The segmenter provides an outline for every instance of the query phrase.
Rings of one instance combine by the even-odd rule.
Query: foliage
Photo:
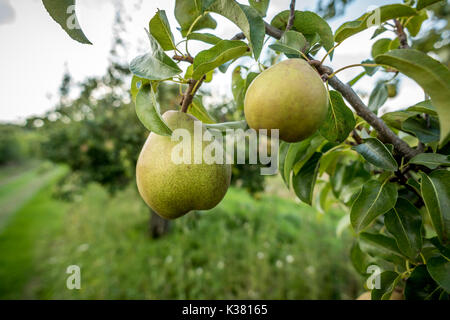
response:
[[[175,15],[181,28],[181,35],[187,43],[185,52],[173,45],[171,27],[160,10],[151,20],[149,37],[152,51],[131,62],[131,72],[149,82],[166,80],[197,87],[216,69],[224,71],[230,63],[238,61],[240,68],[233,76],[233,94],[237,107],[237,116],[241,113],[242,100],[255,71],[244,67],[242,57],[252,56],[262,71],[266,68],[259,60],[267,35],[279,40],[268,45],[270,49],[289,58],[304,58],[320,73],[327,86],[333,87],[336,91],[330,91],[331,110],[322,129],[312,137],[293,144],[283,143],[280,147],[280,172],[288,188],[292,185],[296,194],[301,201],[324,208],[334,201],[349,208],[348,226],[354,231],[355,239],[352,261],[363,276],[368,277],[368,265],[375,265],[381,268],[381,288],[373,290],[372,299],[388,299],[394,290],[401,290],[407,299],[425,298],[448,299],[450,276],[448,269],[450,195],[448,163],[450,133],[449,94],[450,72],[446,65],[427,54],[449,46],[442,37],[424,36],[425,45],[420,42],[421,30],[428,18],[428,9],[434,8],[437,17],[448,9],[440,0],[416,1],[388,4],[362,14],[357,20],[344,22],[334,33],[325,20],[313,12],[285,10],[277,14],[270,24],[263,20],[266,10],[266,6],[247,6],[232,0],[196,0],[194,9],[192,2],[176,0]],[[334,72],[323,63],[338,53],[337,44],[373,26],[378,19],[379,24],[373,35],[372,40],[390,30],[397,36],[376,41],[372,50],[372,57],[359,64],[347,66]],[[390,95],[388,88],[401,76],[408,76],[421,86],[427,96],[426,101],[401,111],[378,118],[377,114]],[[217,40],[214,35],[196,36],[196,39],[213,45],[192,57],[187,49],[192,32],[207,28],[214,29],[217,25],[208,12],[218,13],[236,24],[242,32],[229,40]],[[389,75],[390,80],[379,82],[371,94],[367,107],[350,87],[364,76]],[[341,71],[354,66],[364,67],[364,72],[356,76],[350,85],[343,84],[335,75]],[[148,128],[164,128],[164,123],[160,116],[139,116]],[[175,60],[192,63],[191,71],[182,76],[180,66]],[[144,112],[154,112],[151,99],[147,98]],[[195,90],[185,92],[184,101],[190,104]],[[321,62],[315,58],[320,49],[328,52]],[[357,115],[350,115],[344,99],[352,106]],[[165,49],[176,51],[173,60],[165,53]],[[414,48],[410,48],[410,37],[414,37]],[[148,86],[140,86],[139,91],[148,89]],[[432,155],[415,158],[422,153]]]

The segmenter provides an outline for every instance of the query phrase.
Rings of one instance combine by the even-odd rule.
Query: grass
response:
[[[220,205],[211,211],[192,213],[174,222],[169,234],[158,240],[149,239],[147,231],[149,213],[133,186],[111,198],[100,185],[91,185],[77,202],[67,204],[51,199],[51,187],[42,190],[16,214],[0,238],[0,298],[56,299],[353,299],[360,290],[360,281],[349,262],[348,253],[350,242],[348,235],[336,238],[335,226],[342,213],[334,210],[322,216],[309,207],[277,196],[264,195],[257,201],[241,189],[231,188]],[[66,268],[71,265],[78,265],[81,269],[81,290],[68,290]]]

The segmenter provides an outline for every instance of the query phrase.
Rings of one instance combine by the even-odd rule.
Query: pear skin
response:
[[[231,176],[231,164],[206,164],[202,157],[202,163],[194,164],[194,149],[193,145],[194,135],[194,121],[200,121],[188,114],[176,111],[167,111],[162,117],[172,130],[179,128],[187,129],[191,134],[192,145],[191,150],[191,164],[181,163],[177,164],[172,161],[172,150],[181,141],[171,141],[171,136],[161,136],[151,132],[142,149],[137,162],[136,171],[136,179],[139,192],[144,201],[157,213],[165,219],[174,219],[182,216],[192,210],[209,210],[216,206],[224,197],[230,184]],[[202,143],[203,150],[208,143]]]
[[[297,142],[307,138],[317,131],[326,118],[328,110],[328,94],[322,80],[317,72],[303,59],[290,59],[281,62],[264,71],[254,79],[247,90],[244,102],[244,111],[246,120],[249,126],[254,129],[279,129],[279,138],[287,142]]]

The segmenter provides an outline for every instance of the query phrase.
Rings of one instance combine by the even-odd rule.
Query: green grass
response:
[[[350,240],[347,234],[337,239],[335,226],[342,213],[336,210],[321,216],[308,206],[275,196],[263,196],[257,201],[241,189],[231,188],[219,206],[208,212],[192,213],[174,222],[169,234],[158,240],[150,239],[147,232],[149,213],[133,186],[111,198],[100,185],[91,185],[77,202],[66,204],[51,198],[51,186],[44,189],[16,213],[0,237],[0,298],[54,299],[353,299],[360,290],[360,280],[349,263],[348,252]],[[81,290],[68,290],[66,268],[71,265],[78,265],[81,269]]]
[[[40,177],[31,182],[32,186],[29,188],[37,188],[33,185],[38,183],[42,190],[37,192],[33,198],[14,214],[6,228],[0,234],[0,298],[20,298],[23,287],[32,276],[36,266],[39,262],[34,260],[35,247],[44,239],[48,239],[52,237],[52,232],[60,226],[62,215],[65,212],[64,205],[55,201],[51,197],[51,187],[67,170],[61,167],[57,167],[41,173]],[[22,175],[17,179],[27,181],[29,177],[35,175],[37,169],[32,169],[31,171]],[[17,193],[11,196],[13,199],[18,200],[17,194],[25,190],[18,188]],[[16,179],[11,184],[16,187]]]

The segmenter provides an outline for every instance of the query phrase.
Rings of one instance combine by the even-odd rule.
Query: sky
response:
[[[144,31],[148,26],[148,21],[158,9],[165,10],[177,41],[182,38],[176,28],[177,24],[174,15],[175,0],[88,0],[77,0],[77,15],[84,32],[94,45],[83,45],[69,38],[57,23],[51,19],[40,0],[0,0],[0,112],[0,122],[12,122],[19,123],[29,116],[40,115],[53,108],[56,102],[58,89],[66,67],[77,82],[91,76],[100,76],[104,74],[109,63],[108,59],[112,41],[112,25],[117,4],[121,2],[127,17],[125,23],[126,30],[124,34],[127,45],[127,51],[124,55],[124,61],[130,61],[137,55],[145,53],[149,48]],[[372,28],[348,39],[336,50],[335,57],[330,65],[335,69],[351,64],[358,63],[370,57]],[[383,108],[384,111],[405,108],[423,100],[423,91],[410,79],[402,78],[400,96],[389,100]],[[388,0],[355,0],[347,9],[345,15],[329,22],[334,32],[344,22],[356,18],[377,6],[402,1]],[[204,85],[216,97],[231,97],[231,66],[226,74],[216,73],[212,82]],[[240,30],[235,25],[223,17],[213,14],[219,25],[216,30],[204,30],[225,39],[230,38]],[[290,0],[272,0],[265,20],[270,21],[276,13],[289,8]],[[354,87],[358,92],[362,93],[363,100],[367,101],[366,95],[374,85],[376,79],[366,77]],[[315,10],[316,0],[299,0],[296,5],[296,10]],[[351,69],[338,74],[342,81],[349,81],[363,69]],[[193,54],[209,47],[197,41],[191,41],[189,50]],[[246,5],[246,0],[238,0]]]

